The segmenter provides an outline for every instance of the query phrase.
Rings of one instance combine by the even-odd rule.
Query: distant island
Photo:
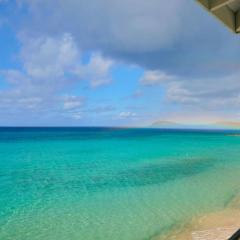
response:
[[[177,129],[239,129],[240,131],[240,122],[236,121],[219,121],[212,123],[206,123],[200,124],[194,123],[188,124],[190,123],[181,123],[165,120],[158,120],[160,121],[156,121],[149,125],[148,127],[155,128]]]
[[[215,125],[218,126],[224,126],[229,128],[240,129],[240,122],[236,121],[218,121],[220,122],[216,122]]]

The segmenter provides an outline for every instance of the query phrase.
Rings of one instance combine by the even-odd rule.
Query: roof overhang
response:
[[[198,2],[202,5],[210,12],[220,20],[229,28],[235,33],[240,33],[240,0],[197,0],[197,2]]]

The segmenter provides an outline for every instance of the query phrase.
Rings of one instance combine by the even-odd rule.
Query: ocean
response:
[[[232,131],[189,130],[134,129],[114,128],[0,128],[0,240],[150,240],[184,226],[195,217],[225,209],[230,201],[240,193],[240,138]]]

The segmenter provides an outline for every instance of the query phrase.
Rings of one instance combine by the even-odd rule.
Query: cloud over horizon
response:
[[[43,116],[52,115],[56,118],[61,115],[75,119],[79,112],[83,107],[85,97],[77,95],[70,95],[63,92],[67,89],[70,91],[77,83],[84,81],[91,87],[98,87],[107,83],[112,80],[109,72],[113,62],[104,58],[99,54],[90,55],[88,62],[83,63],[81,53],[70,34],[64,34],[60,37],[56,38],[45,36],[31,39],[25,38],[22,41],[22,47],[19,57],[23,67],[21,70],[9,69],[0,71],[0,75],[4,78],[8,85],[8,87],[0,90],[0,109],[3,115],[8,116],[10,111],[12,114],[8,118],[16,117],[19,113],[24,112],[30,115],[39,115],[39,119]]]
[[[165,116],[174,112],[185,113],[202,112],[219,115],[230,114],[238,111],[240,100],[240,87],[239,82],[240,74],[238,65],[240,46],[239,38],[220,25],[216,20],[204,12],[194,1],[182,0],[173,0],[167,3],[156,0],[148,2],[141,0],[105,0],[101,1],[95,0],[90,1],[84,0],[34,0],[18,0],[15,5],[7,1],[0,1],[7,8],[3,11],[5,20],[10,8],[9,3],[16,8],[12,17],[8,17],[3,29],[7,42],[10,34],[5,28],[13,30],[16,38],[12,44],[18,46],[19,51],[14,53],[14,61],[10,58],[10,54],[6,52],[10,62],[14,62],[11,67],[0,67],[0,79],[3,83],[0,87],[0,111],[3,116],[1,124],[21,115],[20,119],[24,124],[24,114],[32,117],[32,123],[37,118],[39,124],[52,124],[55,119],[62,119],[59,124],[77,123],[82,124],[85,118],[85,124],[117,124],[128,123],[137,124]],[[17,120],[12,120],[12,124],[17,124]]]

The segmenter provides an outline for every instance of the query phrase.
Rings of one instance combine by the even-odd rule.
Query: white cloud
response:
[[[49,81],[52,78],[59,78],[64,77],[65,72],[67,71],[71,72],[78,62],[80,58],[80,53],[71,35],[64,33],[61,37],[57,38],[47,37],[31,38],[27,38],[23,39],[23,45],[21,53],[21,57],[27,74],[31,77],[38,79],[48,78]]]
[[[83,105],[83,100],[85,100],[81,97],[73,96],[65,96],[63,102],[63,109],[66,110],[72,110],[77,108],[81,108]]]
[[[199,102],[199,100],[197,96],[195,96],[194,92],[191,92],[191,89],[188,89],[183,87],[181,82],[173,82],[168,85],[167,92],[166,96],[169,101],[180,103],[184,104],[187,103],[195,104]]]
[[[145,71],[145,72],[143,76],[140,80],[140,83],[143,85],[151,85],[149,86],[158,85],[164,83],[166,81],[172,80],[176,77],[169,75],[163,71],[155,70],[154,70]]]
[[[82,112],[76,112],[72,114],[71,117],[76,120],[81,120],[83,117]]]
[[[240,72],[238,71],[231,74],[226,74],[223,76],[214,77],[216,76],[206,77],[189,77],[175,76],[168,74],[163,71],[159,70],[153,71],[146,71],[143,76],[140,80],[140,85],[147,86],[156,87],[159,85],[165,92],[165,103],[172,104],[181,106],[182,111],[186,108],[191,108],[195,110],[200,109],[215,111],[233,111],[239,109],[240,105]],[[145,88],[140,88],[146,92],[149,90]]]
[[[91,57],[89,62],[86,64],[77,67],[74,73],[78,75],[80,78],[84,78],[88,80],[90,83],[91,87],[98,87],[104,85],[105,85],[111,82],[111,78],[110,74],[111,68],[112,68],[114,63],[112,60],[104,58],[98,53],[94,53]]]
[[[42,103],[43,99],[39,97],[28,97],[26,98],[21,98],[17,100],[18,103],[25,106],[25,108],[32,109],[36,109],[38,105],[40,105]]]
[[[137,114],[129,111],[127,112],[121,112],[119,115],[119,117],[124,119],[129,118],[133,118],[137,116]]]
[[[231,75],[227,75],[222,77],[198,78],[187,78],[183,79],[179,77],[173,80],[168,81],[165,85],[166,89],[166,97],[168,101],[181,104],[184,106],[192,106],[196,108],[210,109],[219,110],[225,110],[225,111],[237,109],[240,107],[240,81],[239,83],[240,76],[240,72]]]
[[[0,109],[1,113],[6,115],[10,112],[18,114],[23,113],[27,114],[38,113],[42,117],[49,113],[68,116],[78,120],[83,117],[81,112],[84,105],[84,97],[75,95],[65,95],[71,89],[80,81],[87,81],[91,87],[97,87],[110,82],[111,80],[110,70],[114,63],[110,60],[106,59],[99,53],[93,53],[90,57],[88,63],[83,63],[81,53],[75,42],[74,38],[69,33],[65,33],[60,36],[52,37],[48,36],[34,37],[29,38],[27,35],[21,35],[22,47],[19,58],[23,66],[23,70],[16,70],[12,69],[6,70],[1,70],[0,73],[10,86],[0,91]]]
[[[167,103],[181,104],[181,107],[190,106],[215,109],[226,107],[234,109],[239,108],[239,95],[240,89],[238,68],[231,63],[239,62],[239,39],[225,30],[220,24],[205,13],[194,1],[182,0],[174,0],[167,2],[156,0],[147,1],[143,0],[94,0],[90,1],[86,0],[18,0],[20,7],[29,6],[24,11],[26,17],[16,28],[20,26],[20,36],[22,47],[20,58],[24,70],[8,70],[1,72],[11,87],[0,92],[0,109],[6,109],[25,109],[32,111],[53,112],[62,111],[70,115],[75,113],[76,118],[82,118],[84,103],[81,96],[64,95],[77,81],[84,81],[94,88],[107,84],[111,82],[111,70],[119,59],[131,64],[141,65],[146,71],[140,81],[142,86],[165,87]],[[133,112],[122,112],[118,117],[125,118],[136,117]],[[147,89],[143,87],[133,96],[147,96],[143,91]],[[82,56],[86,52],[91,54],[88,61]],[[232,75],[227,74],[232,71]]]
[[[78,64],[80,64],[81,56],[79,51],[75,44],[74,39],[68,34],[64,34],[61,36],[54,38],[46,36],[44,37],[35,38],[21,37],[22,45],[20,57],[20,60],[23,66],[23,70],[8,70],[3,72],[6,79],[13,87],[8,91],[18,91],[25,95],[36,96],[40,96],[46,98],[52,98],[62,89],[69,85],[73,84],[73,78],[71,74]]]
[[[23,34],[22,41],[23,44],[20,56],[27,76],[37,81],[41,81],[42,85],[46,80],[47,84],[52,83],[56,88],[56,84],[60,85],[65,84],[67,79],[69,85],[71,79],[85,80],[89,82],[90,86],[97,87],[109,83],[111,80],[110,72],[114,63],[112,60],[105,58],[99,53],[91,53],[88,63],[83,63],[81,53],[72,35],[68,33],[64,33],[61,37],[55,37],[43,36],[36,38],[29,38]]]

